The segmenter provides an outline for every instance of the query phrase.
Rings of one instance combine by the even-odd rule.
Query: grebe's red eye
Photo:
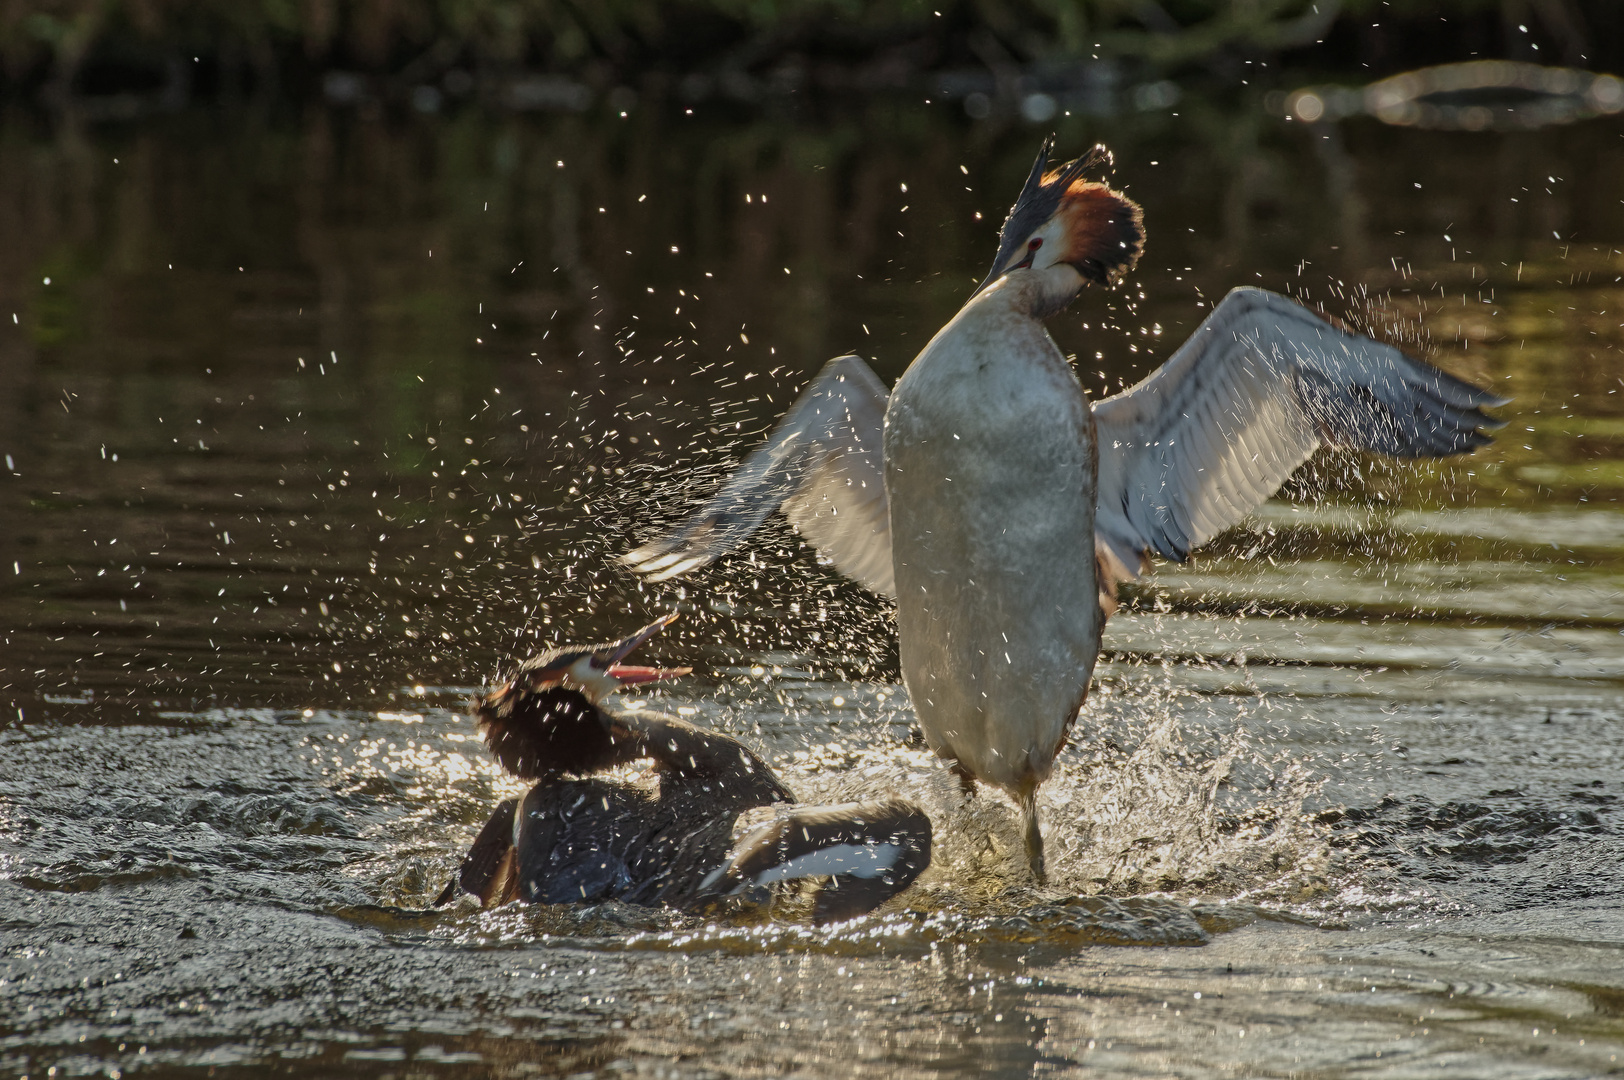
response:
[[[1029,252],[1034,252],[1042,246],[1043,242],[1042,238],[1033,238],[1029,243],[1028,248]]]

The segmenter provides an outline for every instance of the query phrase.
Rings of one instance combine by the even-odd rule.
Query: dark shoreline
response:
[[[1217,0],[1110,7],[1080,1],[1070,9],[1017,1],[871,4],[855,12],[795,9],[770,15],[715,0],[529,6],[498,0],[341,6],[318,2],[282,9],[267,3],[214,6],[155,0],[141,6],[90,6],[70,16],[42,0],[24,0],[0,24],[0,98],[115,117],[217,101],[374,101],[429,112],[465,104],[563,111],[657,100],[688,106],[715,99],[754,107],[792,99],[983,93],[994,101],[1017,99],[1020,88],[1081,88],[1107,78],[1147,81],[1171,77],[1229,86],[1271,87],[1288,68],[1292,78],[1369,79],[1424,65],[1494,58],[1606,71],[1624,68],[1624,9],[1605,0],[1557,0],[1536,4],[1436,0],[1395,8],[1369,0],[1260,3],[1250,15]]]

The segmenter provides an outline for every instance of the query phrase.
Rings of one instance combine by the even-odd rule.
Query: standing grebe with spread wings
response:
[[[1045,870],[1034,802],[1085,696],[1118,585],[1150,570],[1152,555],[1180,561],[1262,503],[1320,446],[1351,447],[1402,458],[1441,457],[1470,451],[1491,441],[1484,431],[1500,425],[1480,410],[1506,400],[1376,340],[1341,329],[1284,296],[1251,287],[1231,291],[1168,361],[1136,386],[1093,403],[1042,324],[1090,285],[1111,286],[1135,265],[1145,241],[1141,210],[1122,194],[1083,175],[1110,158],[1103,148],[1050,172],[1046,143],[1002,229],[998,255],[986,280],[916,358],[890,393],[860,358],[846,355],[827,364],[756,452],[678,528],[623,557],[633,569],[657,581],[689,573],[737,547],[778,507],[833,566],[875,592],[897,599],[902,674],[927,741],[960,775],[1004,787],[1024,809],[1029,864],[1040,879]]]

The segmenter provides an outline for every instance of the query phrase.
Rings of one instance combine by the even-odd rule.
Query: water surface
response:
[[[878,1076],[968,1074],[1596,1076],[1619,1071],[1624,1045],[1624,761],[1624,364],[1619,122],[1498,135],[1288,124],[1249,102],[1191,97],[1161,111],[1059,120],[1062,147],[1111,144],[1119,182],[1146,205],[1148,254],[1124,288],[1086,296],[1051,327],[1092,393],[1112,391],[1162,361],[1230,286],[1285,289],[1515,398],[1497,444],[1471,458],[1421,466],[1325,453],[1258,514],[1184,566],[1161,566],[1110,625],[1096,689],[1043,802],[1055,880],[1038,890],[1021,875],[1015,815],[994,793],[967,803],[910,736],[887,608],[824,570],[780,523],[745,553],[683,583],[641,586],[612,561],[720,477],[829,356],[856,350],[891,380],[981,278],[1040,131],[973,125],[946,107],[879,103],[860,113],[750,118],[704,110],[570,116],[189,113],[112,127],[11,115],[0,124],[0,628],[0,940],[0,1072],[25,1074]],[[547,641],[610,638],[674,605],[686,613],[656,650],[697,673],[644,699],[756,742],[809,801],[901,790],[929,808],[942,841],[931,874],[878,915],[831,931],[793,920],[710,922],[627,908],[424,912],[495,799],[518,790],[484,756],[462,704],[499,666]]]

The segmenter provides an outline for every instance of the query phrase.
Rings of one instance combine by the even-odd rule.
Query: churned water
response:
[[[1162,361],[1229,286],[1256,284],[1292,292],[1515,397],[1496,445],[1468,459],[1418,466],[1326,453],[1260,512],[1185,566],[1161,566],[1110,623],[1097,685],[1041,803],[1054,878],[1040,889],[1024,876],[1015,812],[991,791],[969,801],[914,739],[887,608],[824,570],[780,522],[749,549],[684,583],[642,586],[613,561],[713,484],[829,356],[856,350],[892,379],[979,280],[1041,132],[966,123],[942,106],[883,104],[839,115],[395,116],[365,111],[187,114],[108,126],[11,116],[0,130],[0,639],[0,1073],[22,1075],[896,1076],[962,1074],[1596,1076],[1624,1069],[1624,285],[1617,121],[1502,135],[1289,124],[1244,101],[1186,100],[1141,113],[1059,120],[1064,150],[1105,139],[1148,222],[1146,260],[1122,289],[1086,295],[1052,326],[1092,393],[1108,392]],[[609,639],[674,606],[685,615],[650,651],[697,673],[637,699],[753,741],[806,801],[906,792],[935,820],[937,861],[917,886],[870,918],[816,930],[787,902],[776,919],[706,920],[625,907],[427,911],[496,798],[519,791],[484,755],[463,703],[499,667],[548,641]]]

